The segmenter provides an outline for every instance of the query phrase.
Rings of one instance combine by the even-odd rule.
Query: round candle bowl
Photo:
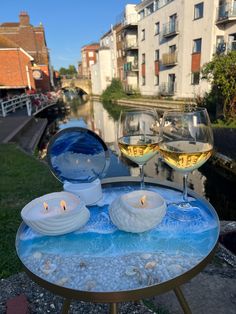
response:
[[[49,235],[59,235],[68,233],[76,230],[86,224],[90,217],[90,213],[83,201],[81,201],[78,197],[71,193],[65,192],[57,192],[53,193],[50,193],[35,199],[29,203],[22,209],[21,214],[23,221],[29,226],[36,231],[42,234]],[[65,201],[64,206],[61,205],[61,201]]]
[[[113,201],[110,206],[109,211],[110,217],[114,225],[115,225],[121,230],[129,232],[138,233],[146,231],[151,229],[157,225],[161,222],[166,213],[166,203],[164,199],[158,194],[154,192],[150,191],[138,190],[140,191],[135,191],[125,194],[118,198]],[[141,203],[143,198],[143,204]]]

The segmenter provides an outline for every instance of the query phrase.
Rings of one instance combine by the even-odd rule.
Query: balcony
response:
[[[216,24],[228,23],[229,22],[236,20],[236,5],[232,3],[225,3],[217,8],[217,12],[216,16],[217,16]]]
[[[138,62],[136,61],[132,62],[128,62],[124,64],[124,71],[127,72],[131,72],[129,71],[134,72],[139,71]]]
[[[236,41],[232,41],[227,43],[225,42],[219,43],[216,47],[216,54],[223,54],[228,52],[229,51],[236,51]]]
[[[176,83],[170,82],[168,83],[161,83],[159,87],[159,93],[164,96],[173,96],[175,94],[176,88]]]
[[[138,20],[138,14],[136,13],[132,13],[134,14],[130,14],[125,17],[122,23],[124,28],[130,27],[134,28],[133,27],[137,28]]]
[[[132,49],[137,50],[138,48],[138,43],[137,39],[128,39],[130,40],[125,40],[123,44],[123,49],[128,50],[134,50]]]
[[[175,66],[177,63],[177,52],[172,52],[174,53],[166,53],[162,54],[162,65],[167,66]]]
[[[236,51],[236,41],[231,41],[233,42],[228,43],[228,51]]]
[[[179,33],[178,28],[178,21],[172,21],[174,22],[170,22],[166,24],[163,24],[163,29],[162,34],[164,38],[166,38],[174,36],[178,34]]]

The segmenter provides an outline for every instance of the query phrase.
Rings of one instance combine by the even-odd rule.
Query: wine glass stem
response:
[[[141,178],[140,184],[140,188],[143,189],[144,189],[145,186],[144,181],[144,165],[139,165],[140,173],[140,180]]]
[[[187,185],[188,173],[185,173],[183,177],[183,200],[184,202],[188,202]]]

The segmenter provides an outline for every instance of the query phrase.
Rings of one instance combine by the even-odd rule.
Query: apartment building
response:
[[[225,1],[221,0],[144,0],[136,6],[139,20],[138,25],[139,73],[139,87],[141,94],[154,96],[158,95],[169,96],[176,98],[190,98],[203,94],[210,89],[209,83],[201,80],[200,73],[201,67],[212,59],[213,53],[224,53],[229,50],[236,50],[236,0]]]
[[[99,43],[91,43],[91,44],[83,46],[81,50],[81,55],[82,59],[80,68],[81,70],[81,75],[88,78],[91,78],[91,66],[96,63],[97,59],[97,51],[99,48]]]
[[[117,67],[117,44],[116,42],[117,38],[116,34],[120,27],[120,23],[110,27],[110,30],[103,35],[100,40],[100,45],[97,51],[97,62],[92,66],[91,71],[92,93],[100,95],[105,90],[107,86],[111,84],[112,78],[117,77],[118,68]]]
[[[131,92],[138,89],[139,74],[138,59],[138,15],[136,9],[136,5],[129,4],[125,6],[125,7],[121,33],[122,43],[123,70],[123,74],[120,78],[126,91]]]

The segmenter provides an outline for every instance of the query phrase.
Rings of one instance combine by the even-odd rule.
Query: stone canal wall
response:
[[[149,98],[136,98],[134,99],[125,99],[115,100],[114,103],[123,106],[138,106],[153,107],[157,109],[158,111],[163,112],[164,110],[171,109],[179,109],[181,110],[184,106],[189,105],[195,105],[197,104],[193,101],[179,100],[157,99]],[[96,100],[101,101],[100,96],[94,96],[93,94],[92,99]]]

